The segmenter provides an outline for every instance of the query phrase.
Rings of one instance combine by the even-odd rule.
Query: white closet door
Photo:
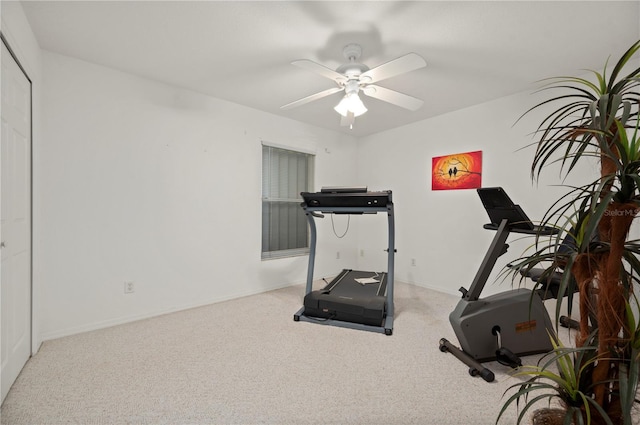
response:
[[[2,401],[6,397],[7,393],[31,354],[31,93],[30,82],[2,41],[1,64],[1,119],[0,160],[0,249],[1,256],[0,271],[0,324],[1,334],[0,343],[1,363],[0,376]]]

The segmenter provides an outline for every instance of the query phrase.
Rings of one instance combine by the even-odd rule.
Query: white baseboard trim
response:
[[[218,297],[193,303],[186,304],[133,315],[120,317],[103,321],[95,322],[67,328],[52,332],[41,334],[39,340],[41,344],[47,341],[83,333],[108,328],[160,316],[177,312],[205,306],[222,302],[272,291],[292,286],[299,285],[299,283],[290,283],[288,284],[276,285],[272,287],[242,292],[222,297]]]

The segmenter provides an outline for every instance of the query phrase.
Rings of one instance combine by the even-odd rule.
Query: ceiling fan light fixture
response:
[[[354,117],[357,117],[367,112],[367,109],[357,93],[347,93],[341,100],[334,110],[344,117],[346,117],[349,112],[353,113]]]
[[[412,111],[418,110],[424,102],[419,99],[375,84],[380,81],[384,80],[425,67],[426,63],[422,57],[415,53],[409,53],[372,68],[359,62],[362,51],[361,45],[356,44],[349,44],[342,50],[347,63],[341,65],[335,70],[313,61],[305,59],[296,60],[291,63],[301,68],[310,70],[333,81],[337,85],[332,88],[311,95],[282,106],[281,109],[286,110],[344,91],[345,95],[333,109],[341,115],[340,126],[353,128],[354,118],[362,115],[368,111],[359,96],[360,91],[368,96],[403,108]]]

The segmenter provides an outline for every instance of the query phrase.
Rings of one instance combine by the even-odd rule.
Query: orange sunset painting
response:
[[[482,164],[482,151],[475,151],[471,152],[454,154],[432,158],[432,190],[472,189],[481,187]]]

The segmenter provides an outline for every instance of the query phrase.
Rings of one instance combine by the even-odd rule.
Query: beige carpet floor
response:
[[[445,337],[457,344],[447,317],[459,298],[400,282],[396,287],[396,318],[393,336],[295,321],[291,318],[301,305],[304,287],[296,286],[114,327],[48,341],[28,363],[12,388],[1,409],[1,423],[6,425],[67,424],[362,424],[489,425],[495,423],[505,389],[518,381],[508,375],[509,369],[496,363],[485,364],[496,373],[496,381],[490,384],[469,375],[465,366],[451,355],[438,351],[439,339]],[[514,424],[517,413],[511,408],[501,424]],[[535,363],[537,356],[525,357],[525,363]]]

